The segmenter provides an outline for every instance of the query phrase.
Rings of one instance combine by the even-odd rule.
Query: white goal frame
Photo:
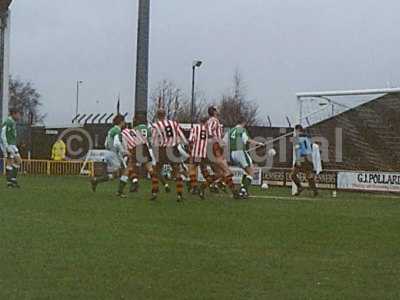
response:
[[[317,92],[313,92],[297,93],[296,95],[299,112],[298,120],[300,125],[311,116],[315,115],[324,111],[331,107],[332,109],[332,116],[334,116],[334,105],[350,108],[343,104],[339,103],[331,99],[330,97],[358,96],[378,95],[382,95],[394,93],[400,93],[400,88],[385,88],[381,89],[375,89],[353,90],[335,91]],[[327,101],[328,105],[318,110],[312,112],[304,116],[303,106],[304,102],[308,99],[315,99],[318,98]]]

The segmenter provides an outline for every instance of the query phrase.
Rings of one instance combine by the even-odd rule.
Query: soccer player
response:
[[[148,141],[139,130],[126,128],[122,132],[122,136],[123,144],[125,151],[128,155],[128,166],[129,178],[133,185],[133,190],[137,192],[139,185],[138,166],[143,165],[151,177],[152,183],[152,196],[151,200],[156,200],[159,188],[158,187],[158,179],[156,175],[153,170],[152,160],[149,149],[148,145]]]
[[[200,119],[200,124],[195,125],[191,130],[189,139],[190,149],[190,164],[189,170],[190,186],[193,193],[198,193],[203,200],[204,197],[204,192],[206,188],[210,186],[213,182],[213,178],[208,171],[207,149],[208,147],[208,137],[207,118]],[[201,185],[200,189],[198,188],[197,173],[199,166],[205,180],[207,180]]]
[[[122,130],[125,126],[125,117],[121,115],[117,115],[113,120],[114,125],[108,132],[105,145],[106,150],[110,151],[106,158],[106,161],[109,173],[105,176],[93,178],[91,182],[92,186],[92,190],[95,192],[97,188],[98,184],[106,182],[114,178],[114,172],[119,171],[121,175],[120,177],[117,195],[121,198],[128,198],[124,192],[125,187],[129,181],[127,165],[124,158],[124,149],[122,143]]]
[[[152,160],[153,167],[155,167],[156,163],[153,150],[152,142],[152,127],[151,125],[147,123],[147,119],[146,116],[141,114],[134,120],[133,125],[134,129],[142,134],[142,136],[146,138],[148,142],[148,146],[150,155]],[[168,193],[170,192],[170,188],[164,177],[165,176],[160,176],[159,180],[160,180],[164,187],[166,192]],[[136,192],[136,184],[132,181],[131,192]]]
[[[231,154],[231,159],[234,165],[241,167],[245,172],[242,181],[240,193],[240,198],[248,198],[249,194],[249,188],[253,179],[254,175],[254,169],[253,162],[247,150],[248,145],[252,144],[256,146],[262,146],[263,144],[251,139],[248,132],[246,128],[247,123],[245,119],[241,119],[238,125],[230,130],[227,136],[229,139],[229,143]]]
[[[183,173],[181,167],[182,159],[178,147],[181,144],[187,145],[188,143],[178,122],[166,119],[166,111],[161,109],[157,113],[157,122],[153,126],[153,130],[152,134],[153,138],[153,149],[155,153],[157,163],[156,166],[156,173],[160,176],[162,167],[167,164],[171,165],[176,179],[176,183],[177,201],[180,202],[183,200]]]
[[[214,105],[208,108],[209,119],[207,123],[209,139],[212,146],[212,154],[209,158],[212,164],[213,170],[217,173],[215,177],[223,177],[225,184],[229,187],[235,197],[237,195],[233,181],[233,174],[229,168],[228,164],[224,156],[224,152],[223,145],[224,147],[223,134],[223,128],[219,120],[219,111]]]
[[[318,196],[318,191],[316,185],[314,169],[312,155],[313,151],[311,138],[307,133],[306,135],[304,128],[300,125],[295,126],[295,135],[293,144],[295,152],[295,160],[293,170],[291,177],[293,181],[297,187],[297,192],[294,196],[299,196],[304,190],[304,189],[298,176],[299,173],[304,173],[308,181],[309,185],[313,192],[314,197]]]
[[[16,123],[21,117],[21,113],[17,109],[11,108],[9,112],[9,116],[2,125],[1,129],[1,133],[0,146],[3,153],[6,164],[6,172],[7,186],[10,188],[18,188],[20,187],[17,181],[17,175],[20,168],[22,162],[17,145],[17,134]]]

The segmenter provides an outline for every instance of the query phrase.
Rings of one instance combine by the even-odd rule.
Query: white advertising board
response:
[[[339,172],[337,182],[339,189],[350,190],[370,191],[383,192],[400,192],[400,173],[378,172]]]

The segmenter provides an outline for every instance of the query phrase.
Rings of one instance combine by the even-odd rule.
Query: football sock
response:
[[[315,178],[310,178],[308,179],[310,187],[313,191],[317,191],[316,182],[315,183]]]
[[[233,181],[233,174],[231,174],[225,177],[225,182],[227,186],[232,190],[230,191],[235,191],[235,187]]]
[[[177,179],[176,180],[176,190],[178,195],[181,195],[183,193],[184,187],[183,180],[181,175],[178,175]]]
[[[292,180],[296,185],[298,188],[302,188],[301,182],[300,181],[297,175],[296,174],[292,174],[291,179],[292,177]]]
[[[202,171],[203,176],[206,180],[203,184],[202,186],[204,189],[208,187],[212,184],[214,180],[213,181],[213,176],[211,176],[207,169],[208,168],[202,168],[201,173]]]
[[[7,166],[6,169],[6,176],[7,182],[9,182],[10,184],[11,181],[13,169],[11,166]]]
[[[12,168],[11,175],[11,182],[15,183],[17,182],[17,178],[18,172],[19,167],[18,167],[14,165]]]
[[[119,194],[123,194],[124,192],[125,186],[127,185],[129,178],[127,176],[123,176],[120,178],[118,192]]]
[[[197,181],[196,174],[195,172],[191,172],[190,177],[190,187],[193,189],[197,188]]]
[[[243,186],[247,191],[249,187],[250,186],[253,179],[251,176],[247,176],[245,175],[243,179],[243,183],[242,181]]]
[[[159,181],[157,176],[154,172],[150,172],[151,179],[152,191],[153,194],[159,192]]]

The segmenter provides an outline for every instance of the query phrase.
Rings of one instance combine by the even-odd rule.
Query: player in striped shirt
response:
[[[127,128],[122,131],[122,138],[125,151],[128,156],[128,166],[129,178],[132,183],[131,192],[137,192],[139,187],[138,166],[143,165],[148,173],[150,174],[152,182],[152,196],[151,200],[156,200],[158,191],[158,179],[153,170],[152,160],[149,149],[148,142],[147,138],[143,136],[141,132],[136,129],[131,129]],[[136,121],[134,120],[133,125]]]
[[[190,149],[190,166],[189,170],[190,184],[193,194],[199,192],[200,197],[204,199],[204,190],[208,187],[213,183],[213,178],[208,171],[208,162],[207,158],[208,144],[209,139],[208,137],[207,118],[200,119],[200,124],[195,125],[191,130],[189,139]],[[203,183],[201,187],[198,191],[197,173],[199,166],[206,183]]]
[[[187,140],[178,122],[166,119],[166,112],[160,109],[157,113],[157,122],[153,124],[153,148],[157,163],[155,169],[158,176],[161,176],[161,170],[164,165],[169,164],[173,168],[173,172],[176,178],[176,187],[178,202],[183,201],[183,173],[181,168],[182,158],[178,148],[179,145],[184,144],[188,144]]]
[[[212,163],[213,170],[218,175],[215,177],[222,177],[225,183],[236,197],[237,195],[233,181],[233,174],[230,169],[226,159],[225,160],[223,146],[224,146],[222,125],[219,120],[219,111],[214,105],[208,108],[209,119],[207,123],[209,139],[212,146],[212,151],[209,155],[209,158]]]
[[[156,162],[153,151],[153,147],[152,143],[153,141],[152,136],[152,132],[153,128],[151,124],[148,123],[147,120],[146,116],[142,115],[141,115],[139,116],[138,116],[133,125],[136,130],[141,132],[142,135],[147,139],[148,143],[149,150],[152,160],[153,168],[156,164]],[[169,185],[166,180],[162,175],[159,179],[159,180],[162,184],[166,192],[169,193],[171,192]]]

